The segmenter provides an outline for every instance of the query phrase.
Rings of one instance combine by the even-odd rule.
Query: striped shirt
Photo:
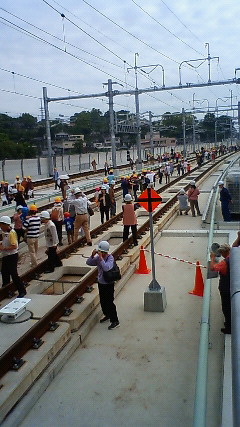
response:
[[[41,221],[40,217],[36,215],[36,216],[34,215],[30,217],[23,222],[23,228],[26,229],[27,229],[27,238],[38,238],[40,233],[40,229]]]

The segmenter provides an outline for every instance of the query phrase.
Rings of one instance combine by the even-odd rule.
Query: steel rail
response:
[[[20,277],[22,281],[27,282],[36,278],[39,274],[43,273],[47,266],[47,259],[39,263],[37,267],[34,267],[21,275]],[[81,238],[66,247],[62,248],[58,253],[61,259],[62,259],[68,256],[86,243],[85,237],[81,237]],[[91,236],[95,237],[111,226],[122,218],[122,213],[120,213],[115,216],[111,218],[103,224],[90,231]],[[201,170],[197,165],[190,173],[188,172],[185,174],[177,177],[169,183],[164,185],[156,191],[159,193],[166,191],[170,187],[180,181],[185,177],[196,171]],[[12,282],[7,285],[0,288],[0,301],[8,297],[17,290],[15,286]],[[207,170],[202,172],[199,176],[200,178],[196,178],[196,181],[203,176],[210,170],[220,163],[227,157],[232,154],[228,154],[223,156],[222,156]],[[177,195],[174,200],[174,204],[177,200]],[[205,165],[208,163],[212,163],[210,159]],[[154,213],[153,218],[154,219]]]
[[[73,304],[77,303],[79,298],[84,294],[87,288],[95,283],[97,275],[97,269],[95,268],[92,272],[64,297],[47,313],[7,350],[0,356],[0,378],[4,376],[12,367],[16,360],[18,360],[30,349],[31,349],[36,339],[40,339],[60,317],[64,316],[66,309],[70,308]],[[153,216],[153,220],[156,221],[176,203],[177,199],[177,194],[163,205],[160,208]],[[85,236],[68,246],[67,248],[60,251],[60,256],[63,257],[75,250],[86,242]],[[133,239],[131,235],[127,240],[120,245],[113,253],[114,258],[116,259],[124,253],[132,243]],[[122,218],[122,213],[119,213],[104,224],[91,231],[91,234],[97,234]],[[139,236],[149,230],[149,218],[138,230],[138,236]],[[34,269],[30,270],[31,271],[21,277],[30,277],[33,272],[39,272],[46,263],[46,261],[44,261]],[[202,172],[197,179],[199,179],[209,172],[212,168],[216,166],[217,162]],[[177,178],[171,183],[164,186],[165,190],[166,189],[184,177],[184,175]],[[164,189],[158,189],[158,193]],[[222,160],[222,157],[219,161],[219,164]],[[188,184],[185,188],[186,188],[190,185]],[[185,176],[189,175],[188,172]],[[5,286],[9,287],[10,285]]]

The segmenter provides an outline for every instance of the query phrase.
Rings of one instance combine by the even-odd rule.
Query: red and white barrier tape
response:
[[[207,268],[206,266],[199,264],[189,261],[185,260],[175,257],[169,256],[171,255],[167,255],[160,253],[158,253],[154,251],[154,254],[157,255],[170,259],[178,261],[192,265],[198,266],[203,268]],[[147,249],[143,249],[144,251],[149,252],[151,251]]]

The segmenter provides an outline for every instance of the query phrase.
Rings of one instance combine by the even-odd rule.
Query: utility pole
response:
[[[195,152],[196,135],[195,128],[195,118],[194,113],[192,117],[193,133],[193,151]]]
[[[186,124],[185,111],[183,107],[182,110],[182,118],[183,134],[183,153],[185,159],[186,157]]]
[[[137,56],[139,56],[139,54],[137,53],[135,53],[135,63],[134,67],[135,73],[135,100],[136,116],[137,136],[137,153],[138,163],[137,168],[140,169],[141,169],[142,160],[141,153],[141,131],[140,120],[139,101],[138,81],[137,70]]]
[[[48,172],[49,176],[52,176],[53,174],[53,166],[52,151],[51,138],[50,125],[49,114],[48,105],[47,88],[45,87],[43,87],[43,94],[44,106],[45,116],[46,136],[47,140],[48,156]]]
[[[109,107],[110,127],[110,132],[112,151],[112,162],[114,171],[115,171],[117,167],[116,156],[116,144],[114,126],[114,119],[113,100],[113,96],[112,85],[113,83],[111,79],[108,79],[108,89],[109,103]]]
[[[154,157],[154,148],[153,137],[153,133],[152,118],[153,116],[151,111],[149,111],[149,121],[150,137],[150,141],[151,153]]]

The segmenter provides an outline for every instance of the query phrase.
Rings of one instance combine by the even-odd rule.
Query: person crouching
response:
[[[188,204],[188,198],[187,194],[186,194],[184,189],[182,189],[179,191],[179,195],[177,196],[179,203],[179,212],[181,216],[183,211],[185,212],[185,216],[186,214],[187,216],[190,209],[190,206]]]
[[[57,253],[57,246],[59,242],[56,227],[50,218],[50,213],[47,211],[42,211],[41,214],[41,222],[45,225],[44,229],[44,233],[46,241],[47,250],[46,253],[48,256],[47,264],[47,268],[44,273],[49,273],[54,271],[55,267],[63,266],[62,265],[62,263]]]

